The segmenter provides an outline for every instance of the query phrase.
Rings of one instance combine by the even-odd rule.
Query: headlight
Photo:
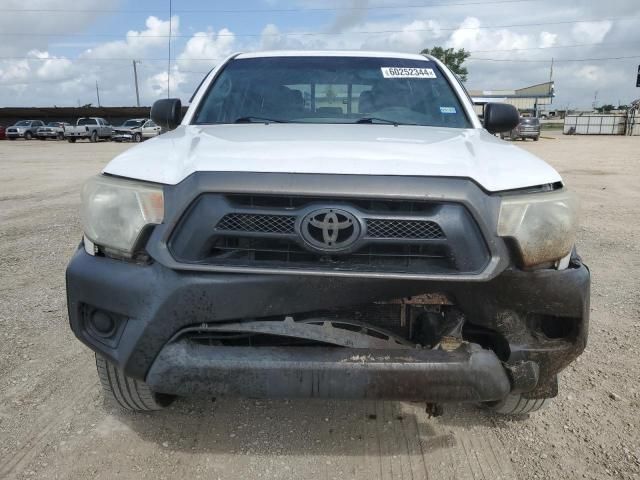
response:
[[[520,254],[523,266],[529,267],[552,261],[558,260],[570,253],[575,242],[578,220],[578,202],[575,196],[565,190],[556,192],[530,194],[521,196],[503,197],[501,205],[498,226],[498,236],[509,237],[514,240]]]
[[[128,257],[132,255],[138,239],[144,227],[150,224],[159,224],[163,221],[164,211],[163,191],[160,187],[136,181],[119,179],[102,175],[98,175],[87,181],[82,189],[82,222],[85,235],[91,242]]]

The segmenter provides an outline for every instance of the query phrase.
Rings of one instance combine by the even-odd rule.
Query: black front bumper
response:
[[[312,347],[209,347],[182,341],[170,344],[160,352],[145,381],[157,392],[187,395],[206,392],[216,396],[263,398],[326,398],[408,400],[435,402],[451,401],[472,402],[500,400],[510,392],[509,380],[497,357],[491,352],[476,345],[467,344],[452,352],[440,350],[365,350],[361,349]]]
[[[100,353],[132,377],[147,381],[159,392],[182,394],[209,392],[217,395],[410,399],[437,401],[485,401],[503,398],[509,391],[522,390],[522,383],[513,375],[522,364],[535,364],[536,381],[526,387],[530,396],[554,396],[556,374],[578,356],[586,345],[589,304],[589,272],[576,257],[567,270],[506,271],[486,282],[464,282],[313,276],[279,275],[186,271],[176,271],[156,263],[140,265],[89,255],[79,248],[66,271],[70,324],[76,336],[93,350]],[[474,324],[500,333],[508,344],[506,357],[468,343],[456,351],[403,350],[382,355],[379,350],[358,350],[354,352],[341,348],[208,347],[188,344],[174,336],[182,329],[199,324],[260,317],[279,316],[411,296],[439,291],[451,296]],[[117,320],[117,329],[105,340],[88,326],[88,318],[96,312],[106,312]],[[571,323],[563,337],[549,338],[535,326],[542,321]]]

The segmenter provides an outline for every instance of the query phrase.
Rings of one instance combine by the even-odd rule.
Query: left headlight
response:
[[[93,243],[127,257],[131,256],[141,233],[147,225],[162,223],[164,215],[164,201],[162,187],[132,180],[128,180],[102,175],[98,175],[88,180],[82,190],[82,203],[81,216],[85,236]]]
[[[558,260],[568,255],[574,247],[578,223],[578,214],[579,206],[576,196],[565,190],[554,192],[540,193],[518,196],[506,196],[502,199],[498,224],[498,236],[513,238],[519,252],[523,266],[530,267]]]

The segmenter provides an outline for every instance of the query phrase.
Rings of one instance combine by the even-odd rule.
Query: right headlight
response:
[[[523,266],[530,267],[549,262],[556,261],[568,255],[574,247],[578,221],[578,212],[579,206],[576,196],[565,190],[555,192],[508,196],[503,197],[501,204],[497,232],[499,236],[513,239],[520,255]]]
[[[160,186],[141,182],[103,175],[99,175],[89,179],[85,184],[82,191],[82,222],[85,235],[91,242],[119,255],[131,258],[141,233],[147,225],[162,223],[164,214],[164,204],[163,191]]]

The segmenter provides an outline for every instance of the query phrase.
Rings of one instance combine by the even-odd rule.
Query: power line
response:
[[[591,61],[599,61],[614,60],[631,59],[640,58],[640,55],[631,55],[629,56],[608,57],[592,58],[566,59],[553,59],[554,63],[584,62]],[[526,63],[549,63],[552,59],[541,60],[507,59],[484,58],[478,57],[469,57],[468,60],[484,61],[495,62],[503,62]]]
[[[589,46],[606,47],[615,46],[636,45],[636,42],[609,42],[607,43],[584,43],[580,44],[558,45],[539,47],[516,48],[506,49],[477,50],[467,51],[472,54],[477,53],[509,52],[523,51],[540,50],[544,50],[566,48],[588,47]]]
[[[174,12],[179,13],[209,13],[232,14],[257,13],[285,13],[319,11],[317,12],[334,11],[384,10],[403,9],[411,9],[434,8],[458,6],[491,5],[497,5],[521,3],[531,3],[539,0],[495,0],[491,1],[475,1],[471,2],[415,4],[370,6],[326,7],[294,8],[266,8],[244,9],[210,9],[206,8],[192,9],[175,9]],[[135,9],[51,9],[17,8],[3,8],[1,12],[22,13],[149,13],[149,10]]]
[[[62,58],[19,57],[0,57],[0,60],[19,60],[48,61],[55,60],[75,62],[78,61],[117,61],[130,62],[134,59],[128,57],[92,58],[80,58],[76,59]],[[555,63],[577,62],[596,61],[616,60],[640,58],[640,55],[631,55],[627,56],[599,57],[564,59],[553,58]],[[528,59],[506,59],[477,57],[471,56],[467,60],[499,62],[536,63],[549,63],[551,58],[538,60]],[[198,61],[213,62],[222,60],[224,58],[172,58],[171,62],[194,62]],[[141,60],[147,62],[167,62],[167,58],[151,58],[137,57],[137,60]],[[208,73],[206,72],[191,72],[183,71],[183,73]],[[507,52],[508,50],[499,50]]]
[[[273,36],[277,37],[282,36],[331,36],[335,35],[372,34],[409,33],[428,32],[435,29],[406,29],[402,30],[353,31],[335,32],[291,32],[269,33],[212,33],[216,38],[221,37],[264,37]],[[520,24],[487,25],[474,27],[438,27],[437,30],[444,31],[475,30],[523,27],[558,25],[586,23],[608,21],[615,21],[628,18],[629,17],[611,17],[585,20],[573,20],[550,22],[524,23]],[[71,34],[63,33],[42,33],[38,32],[34,33],[20,32],[0,32],[0,36],[31,36],[74,37],[122,37],[122,34],[103,34],[75,33]],[[175,34],[170,35],[160,34],[140,34],[130,37],[135,39],[144,38],[193,38],[193,35]]]

